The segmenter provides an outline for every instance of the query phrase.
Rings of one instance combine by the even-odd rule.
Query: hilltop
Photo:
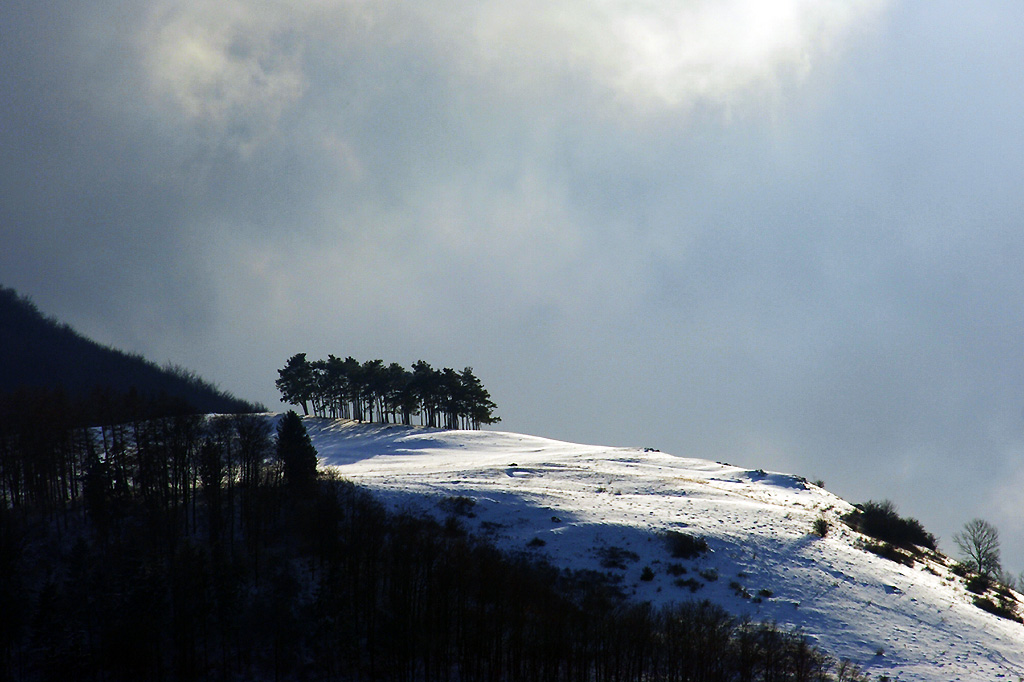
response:
[[[305,421],[324,466],[373,491],[390,507],[443,518],[454,516],[472,532],[479,533],[508,551],[524,552],[560,567],[605,572],[632,599],[657,605],[694,598],[709,599],[733,612],[799,629],[832,655],[854,661],[874,678],[926,682],[1024,677],[1024,626],[980,610],[951,561],[938,552],[921,551],[895,562],[868,551],[873,542],[842,523],[854,505],[799,477],[680,457],[647,448],[619,448],[573,444],[513,433],[449,431],[310,418]],[[683,552],[691,557],[672,557],[671,537],[704,539],[707,551]],[[829,530],[823,538],[814,533],[815,526],[825,522]]]

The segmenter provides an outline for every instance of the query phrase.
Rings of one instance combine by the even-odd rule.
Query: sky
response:
[[[951,535],[972,518],[985,518],[1001,530],[1006,569],[1024,567],[1024,232],[1021,228],[1024,176],[1023,3],[880,0],[438,0],[426,4],[392,0],[251,0],[36,2],[8,0],[0,15],[0,281],[97,341],[189,368],[234,394],[278,408],[275,373],[294,352],[474,369],[498,405],[499,428],[584,443],[654,447],[676,454],[804,475],[852,501],[891,499],[955,551]]]

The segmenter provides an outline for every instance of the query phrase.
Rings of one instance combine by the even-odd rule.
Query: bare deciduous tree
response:
[[[981,519],[975,519],[965,524],[961,532],[954,535],[954,541],[963,554],[966,564],[979,574],[990,577],[996,577],[1001,573],[1000,550],[1000,543],[997,529],[990,523]]]

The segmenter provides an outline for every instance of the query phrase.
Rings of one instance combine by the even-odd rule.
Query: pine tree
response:
[[[466,398],[467,417],[470,424],[470,428],[479,429],[481,424],[486,425],[497,423],[501,418],[496,416],[492,413],[497,407],[490,398],[490,394],[483,386],[480,380],[474,375],[472,367],[467,367],[462,370],[460,377]]]
[[[309,490],[316,478],[317,454],[301,419],[294,411],[289,411],[281,420],[277,428],[277,454],[283,465],[285,479],[288,485],[296,490]]]
[[[303,409],[305,415],[309,414],[309,402],[314,396],[316,387],[314,374],[312,365],[307,361],[305,353],[300,353],[293,356],[287,361],[286,366],[279,371],[279,378],[275,383],[282,395],[282,401],[294,405],[300,405]]]

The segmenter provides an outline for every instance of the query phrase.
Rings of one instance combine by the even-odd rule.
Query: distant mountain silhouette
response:
[[[172,400],[179,404],[186,403],[190,410],[201,413],[239,413],[263,411],[263,407],[240,399],[203,380],[191,371],[172,366],[162,368],[140,356],[104,346],[80,334],[67,325],[43,315],[32,302],[12,289],[0,285],[0,393],[9,393],[22,389],[61,389],[70,397],[83,399],[98,391],[126,394],[131,393],[145,400]]]

